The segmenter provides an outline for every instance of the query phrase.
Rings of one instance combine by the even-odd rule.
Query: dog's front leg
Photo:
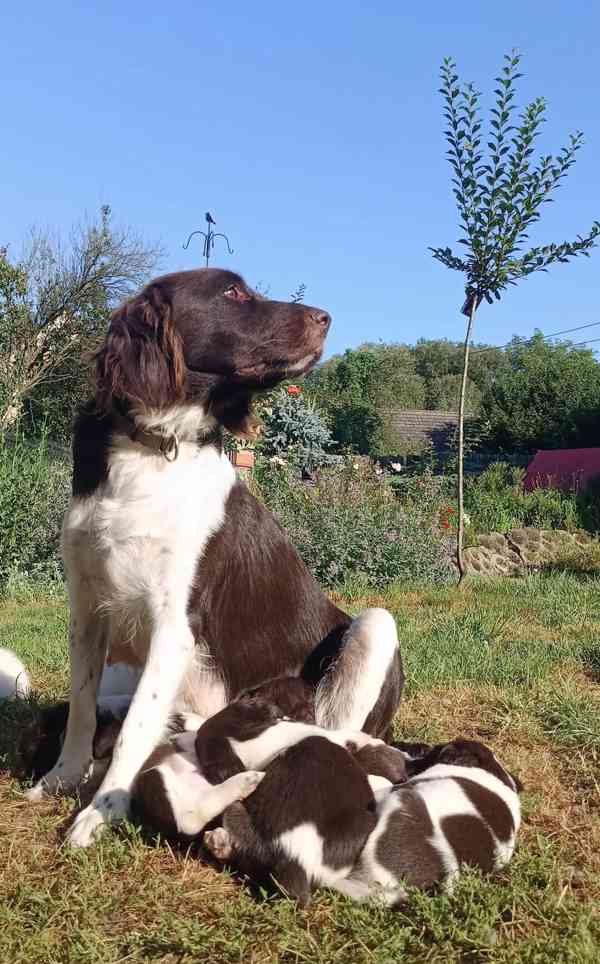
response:
[[[171,708],[193,652],[194,641],[183,606],[175,612],[163,607],[155,620],[146,664],[115,747],[111,764],[100,788],[89,805],[78,815],[69,832],[68,841],[72,846],[87,847],[105,824],[118,821],[128,814],[132,786],[139,770],[163,735]]]
[[[29,800],[38,801],[48,794],[73,791],[89,773],[93,762],[93,740],[96,729],[96,700],[105,659],[107,644],[107,630],[106,621],[98,612],[97,598],[85,580],[79,580],[70,586],[70,624],[69,637],[71,680],[69,711],[65,738],[59,758],[54,766],[26,795]]]

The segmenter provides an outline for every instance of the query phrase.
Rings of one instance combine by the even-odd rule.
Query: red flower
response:
[[[450,528],[450,524],[448,520],[447,519],[443,519],[441,524],[444,529],[448,529]]]
[[[289,385],[287,388],[287,394],[291,396],[299,396],[302,392],[302,388],[297,385]]]

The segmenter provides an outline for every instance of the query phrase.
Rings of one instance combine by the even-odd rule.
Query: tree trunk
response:
[[[459,572],[459,585],[461,584],[466,574],[463,557],[464,525],[464,412],[468,370],[470,343],[474,321],[478,306],[478,297],[473,294],[471,302],[464,346],[462,378],[459,399],[458,424],[458,519],[457,542],[457,560]]]

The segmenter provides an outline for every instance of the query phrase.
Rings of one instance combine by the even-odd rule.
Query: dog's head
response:
[[[152,282],[113,314],[105,343],[96,355],[97,401],[100,411],[109,411],[114,401],[141,413],[161,411],[176,405],[202,404],[225,426],[242,434],[252,434],[251,399],[255,392],[272,387],[288,376],[308,372],[320,358],[331,317],[324,310],[299,304],[268,300],[252,290],[238,274],[220,269],[208,268],[165,275]]]
[[[413,764],[413,773],[422,773],[430,767],[439,764],[467,767],[476,767],[487,771],[499,779],[511,789],[519,792],[524,788],[519,778],[507,771],[498,760],[492,750],[482,743],[476,741],[464,739],[457,739],[450,742],[433,746],[430,751]]]

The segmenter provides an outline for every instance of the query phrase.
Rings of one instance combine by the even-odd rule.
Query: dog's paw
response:
[[[45,785],[43,780],[40,780],[31,788],[24,793],[24,796],[27,801],[31,803],[38,803],[48,798],[51,794]]]
[[[204,847],[218,860],[224,862],[230,858],[233,852],[232,838],[227,830],[221,827],[213,830],[205,832],[203,839]]]
[[[246,771],[239,775],[240,777],[240,788],[241,794],[240,799],[243,799],[251,794],[261,782],[265,775],[265,772],[257,771]]]
[[[91,845],[98,837],[106,825],[119,822],[126,817],[129,809],[129,795],[122,790],[98,792],[91,804],[79,813],[72,825],[66,837],[66,843],[75,848],[85,848]]]
[[[70,846],[76,848],[85,848],[91,845],[98,837],[103,829],[106,825],[106,821],[102,813],[96,809],[92,804],[83,810],[76,818],[71,827],[66,837],[66,843]]]
[[[24,795],[29,802],[39,802],[50,797],[69,794],[76,790],[82,782],[88,778],[92,768],[91,761],[83,766],[75,768],[67,767],[60,761]]]

